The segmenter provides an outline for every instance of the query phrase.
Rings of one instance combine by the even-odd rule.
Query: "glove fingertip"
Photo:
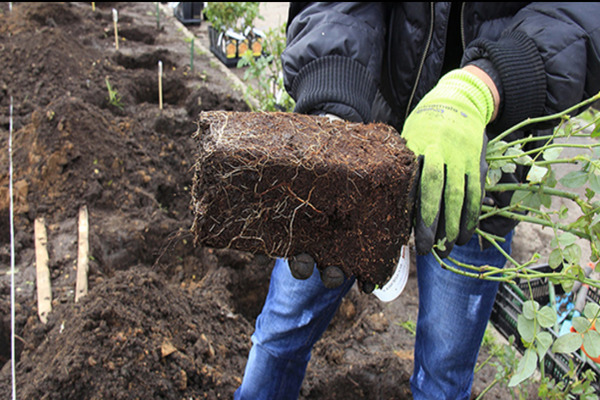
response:
[[[329,289],[333,289],[339,287],[345,281],[345,276],[343,272],[339,267],[333,266],[329,266],[322,272],[321,279],[325,287]]]
[[[416,250],[418,255],[423,255],[428,254],[431,250],[435,242],[435,230],[430,227],[429,228],[425,227],[422,221],[418,221],[415,230],[415,244]]]
[[[315,263],[314,259],[309,255],[305,253],[292,257],[289,261],[288,264],[292,275],[295,279],[304,280],[308,279],[313,274]]]
[[[465,227],[461,227],[461,229],[457,238],[456,243],[458,245],[464,245],[470,241],[474,233],[475,229],[476,228],[470,229],[469,229]]]

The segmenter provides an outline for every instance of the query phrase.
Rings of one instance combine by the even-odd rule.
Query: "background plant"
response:
[[[256,19],[264,19],[259,13],[259,2],[209,2],[204,9],[204,14],[209,22],[216,30],[225,32],[230,29],[236,32],[241,33],[254,28],[254,23]]]
[[[264,55],[260,57],[255,57],[250,49],[244,53],[238,63],[238,68],[246,68],[243,79],[247,84],[244,93],[245,99],[253,111],[283,111],[288,112],[292,111],[295,105],[294,101],[284,88],[281,55],[285,48],[286,43],[285,38],[286,25],[284,24],[277,28],[268,30],[263,41]],[[256,103],[250,100],[255,99]]]
[[[553,272],[543,272],[530,267],[541,259],[536,252],[528,262],[520,263],[507,254],[508,265],[502,269],[487,266],[479,267],[462,264],[452,260],[460,269],[438,258],[441,265],[459,274],[476,278],[512,283],[518,278],[530,282],[534,279],[548,278],[550,285],[561,285],[565,292],[570,292],[576,280],[595,288],[600,288],[600,281],[586,276],[583,266],[590,260],[582,260],[581,240],[590,246],[591,261],[597,263],[600,253],[600,203],[597,196],[600,190],[600,112],[589,106],[600,99],[599,94],[559,114],[525,121],[513,127],[489,142],[486,156],[489,166],[486,188],[487,192],[500,191],[514,191],[510,205],[503,208],[483,206],[481,219],[499,215],[525,223],[536,224],[552,231],[554,237],[550,244],[550,253],[547,261]],[[536,370],[542,372],[538,394],[544,398],[571,398],[575,394],[584,399],[598,399],[591,384],[596,379],[592,370],[583,373],[572,363],[565,379],[554,380],[545,374],[543,360],[548,352],[571,354],[580,351],[582,344],[591,357],[600,356],[600,335],[595,328],[596,321],[600,316],[600,306],[593,302],[586,304],[581,315],[571,319],[575,331],[556,337],[548,331],[557,324],[557,313],[552,305],[538,304],[529,285],[528,297],[517,320],[517,328],[525,350],[512,372],[505,376],[509,387],[516,387],[532,377]],[[548,136],[511,139],[511,133],[531,125],[546,122],[559,119],[559,125]],[[519,164],[530,169],[526,183],[508,184],[499,182],[502,172],[514,172]],[[567,199],[578,212],[577,218],[571,222],[566,221],[570,210],[565,206],[556,209],[551,206],[556,198]],[[478,230],[480,235],[501,251],[500,238]],[[561,178],[557,178],[556,169],[564,167],[567,163],[575,167]],[[526,145],[535,141],[542,144],[535,150],[526,150]],[[574,156],[563,155],[566,148],[578,150]],[[570,116],[582,109],[587,109],[575,117]]]

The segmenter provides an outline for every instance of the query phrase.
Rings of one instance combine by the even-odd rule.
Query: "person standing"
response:
[[[515,222],[498,217],[478,221],[482,202],[501,207],[510,201],[510,193],[485,193],[484,184],[487,171],[485,152],[487,141],[522,120],[558,112],[596,94],[600,89],[600,3],[489,3],[419,2],[345,3],[290,3],[286,49],[282,56],[286,89],[296,101],[295,113],[335,116],[353,122],[385,122],[395,127],[421,162],[414,226],[419,292],[419,309],[411,390],[415,399],[469,399],[474,368],[498,287],[496,282],[472,279],[442,269],[432,253],[468,264],[502,267],[506,261],[502,253],[473,234],[476,227],[505,239],[500,245],[509,254]],[[297,399],[314,344],[324,332],[355,279],[333,266],[315,266],[310,257],[303,256],[276,260],[265,305],[257,320],[243,380],[234,399]],[[521,166],[513,173],[504,173],[501,182],[523,182],[527,169]],[[535,130],[514,132],[513,137],[539,134],[552,126],[537,126]]]

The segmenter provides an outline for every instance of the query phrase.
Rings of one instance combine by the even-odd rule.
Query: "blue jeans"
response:
[[[419,292],[419,309],[414,356],[415,360],[411,386],[414,399],[469,399],[474,370],[480,346],[490,315],[498,287],[496,282],[468,278],[441,268],[432,255],[417,256],[417,264]],[[354,282],[354,277],[347,278],[341,286],[335,289],[328,289],[323,286],[317,268],[309,279],[302,281],[292,277],[285,259],[277,259],[272,273],[269,291],[264,307],[256,322],[256,326],[242,384],[234,395],[234,400],[272,400],[297,399],[310,357],[312,347],[324,332],[334,315],[343,297],[347,294]],[[497,249],[491,248],[481,251],[476,236],[467,245],[454,247],[450,256],[459,261],[473,265],[491,265],[503,268],[506,259]],[[501,246],[510,254],[511,232]]]

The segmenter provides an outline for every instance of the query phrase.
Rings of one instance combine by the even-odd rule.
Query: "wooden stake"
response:
[[[116,50],[119,50],[118,33],[117,23],[118,21],[118,12],[117,10],[113,8],[112,10],[113,20],[114,30],[115,40],[115,44]]]
[[[163,105],[162,86],[162,82],[163,66],[162,61],[158,61],[158,80],[159,100],[159,109],[161,110],[163,109]]]
[[[52,309],[52,295],[51,290],[50,275],[48,267],[48,263],[49,259],[47,249],[47,238],[44,218],[40,218],[35,219],[34,229],[36,257],[36,278],[38,305],[38,314],[42,323],[47,323],[48,315]]]
[[[192,36],[191,40],[190,65],[190,69],[193,73],[194,69],[194,39]]]
[[[88,276],[89,266],[88,262],[89,258],[89,232],[88,211],[86,206],[83,206],[79,212],[78,253],[77,274],[76,285],[75,302],[78,302],[80,298],[86,295],[88,291]]]

